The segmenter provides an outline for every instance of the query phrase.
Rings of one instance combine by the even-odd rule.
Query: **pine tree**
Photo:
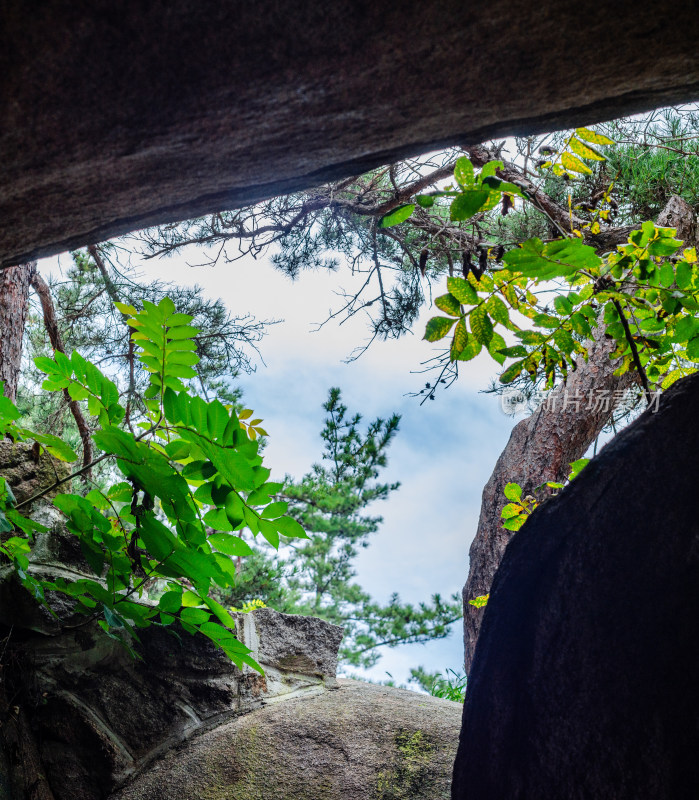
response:
[[[289,503],[288,514],[298,520],[309,536],[309,540],[287,542],[282,556],[264,557],[259,553],[242,561],[238,583],[224,598],[236,608],[260,599],[280,611],[318,616],[346,629],[340,655],[346,665],[369,667],[380,658],[379,648],[443,638],[450,634],[450,624],[461,617],[461,601],[456,595],[446,602],[438,595],[417,606],[403,603],[394,593],[386,606],[376,602],[354,580],[356,573],[354,562],[360,548],[369,547],[371,534],[378,531],[383,518],[366,513],[375,501],[386,499],[399,488],[399,483],[382,483],[378,479],[387,462],[387,451],[398,430],[400,418],[395,414],[387,419],[375,419],[363,427],[361,415],[348,413],[338,388],[332,388],[323,407],[326,416],[321,438],[324,444],[322,460],[298,481],[287,478],[279,498]]]

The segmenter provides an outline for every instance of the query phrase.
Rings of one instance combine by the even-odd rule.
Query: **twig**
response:
[[[626,318],[620,304],[617,299],[613,299],[612,302],[620,317],[621,323],[624,329],[625,337],[630,347],[635,367],[639,375],[642,385],[645,398],[648,406],[652,403],[651,393],[646,373],[641,364],[637,347],[632,335]]]

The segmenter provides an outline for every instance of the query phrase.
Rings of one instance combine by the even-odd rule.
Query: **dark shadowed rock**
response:
[[[0,12],[0,220],[0,264],[8,265],[97,241],[141,227],[191,217],[359,173],[383,163],[449,143],[584,124],[699,96],[699,66],[695,51],[699,20],[692,3],[616,1],[610,8],[578,0],[508,2],[504,0],[378,3],[329,1],[321,3],[225,2],[214,0],[57,0],[41,4],[28,0],[6,0]]]
[[[29,698],[27,709],[29,723],[38,743],[38,755],[55,800],[91,800],[109,795],[117,787],[184,740],[269,704],[293,698],[312,698],[337,686],[335,668],[342,629],[319,619],[280,614],[265,608],[246,614],[236,614],[238,638],[248,646],[265,671],[264,677],[245,666],[242,672],[206,638],[154,627],[140,632],[141,644],[136,646],[143,660],[134,661],[120,644],[106,637],[96,625],[60,628],[55,621],[32,617],[21,597],[27,594],[16,581],[0,582],[3,623],[13,620],[20,639],[11,652],[18,668],[7,676],[17,694]],[[267,631],[271,640],[265,651]],[[28,635],[31,630],[43,635]]]
[[[461,705],[412,692],[341,679],[339,689],[312,698],[273,704],[206,733],[159,761],[112,800],[324,800],[447,800],[461,712]]]
[[[494,582],[472,668],[454,777],[453,798],[460,800],[560,800],[589,798],[675,800],[696,798],[699,790],[699,517],[697,510],[697,480],[699,476],[699,374],[676,384],[661,399],[659,413],[647,413],[617,437],[558,498],[541,506],[508,546]]]

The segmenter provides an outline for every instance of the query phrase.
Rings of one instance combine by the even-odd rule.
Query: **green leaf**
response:
[[[672,264],[666,260],[660,267],[660,281],[662,286],[669,288],[674,282],[675,276]]]
[[[203,516],[204,523],[215,530],[222,531],[232,531],[237,527],[229,519],[224,509],[214,509],[209,511]]]
[[[685,261],[679,261],[676,266],[676,275],[675,279],[678,287],[684,291],[690,291],[692,284],[692,267]]]
[[[574,349],[575,345],[574,341],[570,333],[566,329],[560,328],[554,332],[553,339],[557,346],[567,355],[571,353]]]
[[[501,515],[502,519],[508,519],[517,516],[523,512],[523,507],[518,503],[509,503],[502,508]]]
[[[501,383],[505,384],[510,383],[522,372],[523,366],[523,361],[518,361],[509,366],[501,375],[499,379]]]
[[[482,344],[474,335],[468,337],[468,341],[466,346],[457,357],[457,361],[469,361],[476,357],[481,352]]]
[[[478,341],[483,345],[488,346],[493,336],[493,325],[485,309],[485,306],[481,305],[474,309],[470,315],[470,324],[471,330]]]
[[[252,548],[242,539],[238,536],[224,533],[219,533],[208,536],[208,542],[220,552],[230,556],[239,557],[245,557],[253,554]]]
[[[579,269],[593,270],[601,264],[601,260],[591,246],[585,245],[579,238],[558,240],[545,245],[536,237],[525,242],[521,247],[510,250],[503,256],[503,261],[512,271],[519,272],[524,276],[544,280],[571,275]]]
[[[551,315],[543,313],[537,313],[532,318],[533,323],[537,326],[552,329],[558,328],[560,324],[560,319]]]
[[[519,516],[505,520],[502,524],[502,527],[508,530],[514,531],[518,531],[522,527],[526,521],[527,515],[523,514]]]
[[[494,321],[508,327],[510,321],[507,307],[503,301],[497,296],[493,295],[486,301],[486,309]]]
[[[164,560],[173,552],[182,546],[172,532],[161,522],[157,519],[152,511],[141,515],[141,526],[139,531],[139,535],[150,554],[160,561]]]
[[[449,277],[447,280],[447,287],[450,294],[455,297],[458,302],[467,305],[476,305],[478,302],[478,296],[475,290],[469,282],[463,278],[457,277]]]
[[[590,461],[590,458],[581,458],[574,461],[570,464],[571,471],[568,477],[569,481],[571,481],[578,476],[581,471],[585,468]]]
[[[699,336],[698,336],[689,341],[687,346],[686,353],[688,359],[694,362],[699,362]]]
[[[458,360],[460,355],[466,347],[468,343],[468,334],[466,330],[465,324],[463,319],[459,319],[455,328],[450,351],[450,360],[453,361]]]
[[[560,315],[565,316],[571,314],[573,309],[573,306],[570,300],[562,295],[559,295],[554,298],[554,306],[556,310]]]
[[[435,200],[434,196],[428,194],[424,195],[420,195],[416,196],[416,200],[418,205],[423,208],[430,208],[434,206]]]
[[[173,613],[179,610],[182,604],[182,591],[171,590],[164,593],[159,599],[158,606],[163,612]]]
[[[507,499],[517,502],[521,500],[522,492],[522,487],[515,483],[511,482],[507,483],[504,489],[504,494]]]
[[[470,160],[464,156],[460,156],[455,163],[454,176],[458,184],[464,187],[471,187],[474,183],[474,169]]]
[[[676,324],[673,339],[676,342],[680,343],[688,341],[694,337],[699,331],[699,320],[691,316],[685,315],[678,320]]]
[[[260,532],[270,545],[276,549],[279,547],[279,533],[275,522],[269,520],[261,519],[259,521],[259,526]]]
[[[503,348],[500,351],[501,354],[507,357],[521,358],[526,356],[527,352],[526,348],[521,345],[516,345]]]
[[[434,300],[436,306],[442,311],[456,317],[460,316],[461,310],[459,301],[450,293],[438,297]]]
[[[180,612],[180,620],[188,624],[197,625],[208,622],[212,615],[206,610],[199,608],[183,608]]]
[[[656,333],[665,329],[665,323],[663,320],[651,317],[641,320],[639,327],[645,332],[652,333]]]
[[[415,204],[409,203],[396,208],[389,212],[381,218],[378,224],[378,228],[388,228],[399,224],[407,220],[412,214],[415,209]]]
[[[78,456],[73,449],[60,438],[51,434],[35,432],[31,434],[32,438],[44,446],[51,455],[60,460],[66,462],[73,462],[78,460]]]
[[[277,518],[287,513],[288,509],[288,503],[283,501],[278,501],[270,504],[262,511],[261,516],[266,519]]]
[[[7,519],[4,512],[0,509],[0,533],[7,533],[13,531],[13,526]]]
[[[488,161],[481,169],[480,172],[480,176],[481,180],[482,180],[488,177],[495,176],[496,172],[503,169],[505,164],[500,160]]]
[[[275,521],[275,523],[278,531],[284,536],[288,538],[309,538],[301,525],[297,521],[290,517],[281,517]]]
[[[121,302],[114,301],[114,304],[116,308],[124,314],[128,316],[134,316],[138,313],[136,308],[134,306]]]
[[[423,339],[432,342],[440,340],[446,336],[456,321],[456,320],[443,317],[434,317],[428,321]]]
[[[231,628],[235,629],[236,623],[235,619],[232,616],[225,608],[212,598],[206,596],[202,598],[207,606],[216,616],[222,624]]]
[[[450,217],[452,221],[466,221],[475,215],[485,204],[488,201],[490,194],[489,190],[466,190],[455,198],[450,207]]]
[[[506,358],[501,351],[505,346],[505,341],[499,333],[494,332],[490,342],[488,345],[488,350],[491,356],[498,364],[502,365],[506,359]]]

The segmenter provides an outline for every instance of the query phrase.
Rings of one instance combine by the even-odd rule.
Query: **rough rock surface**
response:
[[[200,736],[161,760],[115,796],[113,800],[295,800],[446,800],[448,796],[461,712],[460,704],[402,690],[341,679],[339,689],[310,699],[278,703],[232,721]]]
[[[616,1],[608,10],[596,3],[567,0],[547,4],[526,0],[514,4],[506,0],[376,3],[327,0],[323,3],[222,3],[215,0],[57,0],[39,5],[31,0],[9,0],[0,10],[0,220],[0,263],[8,265],[104,239],[140,227],[199,215],[361,172],[401,156],[468,139],[471,143],[495,136],[582,124],[699,97],[699,65],[695,52],[699,20],[692,3]]]
[[[572,798],[680,800],[696,798],[699,785],[699,520],[696,500],[699,463],[699,374],[675,384],[661,399],[658,413],[647,412],[614,439],[559,497],[540,506],[508,546],[493,585],[471,671],[453,785],[453,800],[564,800]]]
[[[315,696],[336,686],[335,669],[342,629],[318,619],[279,614],[268,608],[237,616],[237,637],[249,647],[266,672],[264,678],[246,666],[242,672],[204,637],[193,637],[180,630],[177,637],[158,627],[142,631],[138,650],[143,660],[134,661],[122,646],[106,637],[95,625],[71,628],[69,618],[63,617],[63,631],[55,620],[38,611],[32,619],[27,602],[21,603],[22,588],[5,580],[1,598],[5,625],[12,617],[23,641],[13,648],[13,660],[21,666],[20,673],[8,679],[25,700],[25,710],[35,739],[41,765],[56,800],[91,800],[103,797],[184,739],[265,705],[283,699]],[[263,650],[267,630],[272,633],[272,645]],[[30,630],[44,635],[27,636]]]
[[[2,475],[10,485],[17,502],[25,501],[56,481],[66,477],[68,473],[67,465],[53,458],[45,452],[40,452],[39,448],[30,443],[16,442],[5,439],[0,441],[0,465],[2,465]],[[59,492],[71,490],[64,485],[46,494],[46,498],[52,498]]]

